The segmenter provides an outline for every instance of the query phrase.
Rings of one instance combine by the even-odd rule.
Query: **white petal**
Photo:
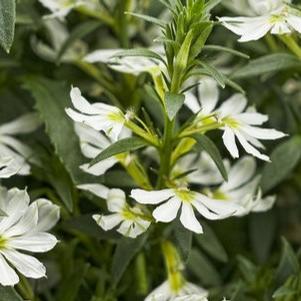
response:
[[[242,94],[237,94],[239,93],[235,94],[224,102],[223,103],[219,109],[217,110],[221,117],[222,118],[229,116],[233,116],[238,114],[242,112],[245,108],[247,104],[247,100],[245,96]]]
[[[37,279],[40,278],[45,277],[46,273],[46,269],[44,265],[39,261],[35,258],[31,256],[23,254],[17,251],[13,250],[8,250],[6,249],[1,251],[1,252],[5,257],[20,273],[29,278]]]
[[[54,227],[57,223],[60,217],[60,207],[54,204],[53,203],[46,199],[39,199],[35,201],[38,207],[38,223],[35,229],[35,231],[40,232],[44,232],[48,231]]]
[[[90,114],[93,115],[97,113],[90,103],[81,95],[81,93],[80,89],[76,87],[72,87],[71,92],[70,90],[70,95],[73,106],[79,111],[86,114]]]
[[[244,123],[252,125],[260,125],[264,123],[268,120],[268,116],[266,115],[255,112],[247,112],[237,115],[236,117],[238,120],[243,122]]]
[[[222,138],[223,138],[224,145],[225,145],[227,149],[230,153],[233,158],[238,158],[239,156],[239,152],[236,144],[235,137],[234,133],[232,129],[226,126],[225,129],[224,133]]]
[[[274,196],[270,196],[263,199],[260,199],[260,201],[256,203],[252,210],[254,212],[264,212],[269,210],[274,206],[276,199],[276,197]]]
[[[112,189],[108,191],[107,202],[108,210],[111,212],[121,212],[124,208],[126,205],[126,197],[125,192],[120,189]]]
[[[287,21],[281,21],[274,23],[274,24],[271,30],[272,35],[273,34],[279,35],[291,33],[291,31],[287,23],[285,22]]]
[[[180,220],[184,227],[194,232],[199,234],[203,233],[203,229],[201,225],[196,218],[192,207],[191,205],[184,202],[183,201],[181,212]]]
[[[131,197],[137,201],[138,203],[145,204],[158,204],[174,196],[174,194],[173,190],[169,189],[165,189],[157,191],[147,191],[139,189],[133,189],[131,192]]]
[[[8,241],[8,247],[10,248],[28,251],[33,252],[42,252],[40,253],[46,252],[54,248],[57,243],[57,241],[56,237],[48,233],[47,233],[39,232],[41,233],[37,233],[30,235],[13,238]]]
[[[97,50],[89,54],[85,57],[84,56],[84,61],[91,63],[98,63],[96,62],[104,63],[108,63],[112,57],[113,56],[117,53],[123,50],[124,49],[104,49],[100,50]]]
[[[23,134],[32,132],[38,128],[41,124],[41,122],[36,113],[31,113],[22,116],[8,123],[4,124],[0,126],[0,134],[3,135]]]
[[[95,164],[91,166],[90,165],[89,163],[81,165],[80,168],[85,172],[96,176],[100,176],[106,173],[107,171],[108,170],[116,164],[118,163],[118,161],[115,157],[111,157],[111,158],[106,159]]]
[[[19,282],[19,278],[15,271],[11,268],[1,254],[0,255],[0,284],[3,286],[13,286]]]
[[[293,15],[289,15],[289,18],[288,16],[287,21],[291,27],[295,29],[297,32],[301,33],[301,18],[298,16]]]
[[[106,199],[107,199],[109,191],[109,188],[101,184],[81,184],[83,185],[78,185],[77,188],[83,190],[88,191],[93,194],[101,198]]]
[[[185,104],[194,114],[198,113],[201,109],[201,106],[199,102],[198,101],[197,97],[191,92],[186,92],[185,95]]]
[[[178,198],[174,197],[172,198],[163,204],[159,206],[153,211],[153,215],[157,222],[158,221],[167,223],[175,219],[179,210],[181,203],[181,202]]]
[[[107,215],[93,215],[93,218],[96,222],[103,230],[107,231],[112,229],[122,222],[123,220],[122,216],[120,214],[116,213],[115,214]]]
[[[252,137],[263,140],[273,140],[282,138],[286,136],[287,135],[279,131],[272,129],[261,128],[257,127],[249,126],[244,126],[240,129]]]
[[[257,149],[250,144],[246,139],[239,131],[235,131],[235,134],[241,144],[247,153],[251,154],[256,157],[262,160],[266,161],[270,161],[269,157],[260,153]]]
[[[268,20],[261,20],[256,24],[252,24],[252,26],[248,31],[244,33],[240,39],[238,41],[242,42],[246,42],[256,40],[258,40],[265,36],[269,31],[271,29],[272,25]]]
[[[145,232],[148,228],[150,224],[150,222],[143,221],[140,219],[136,220],[138,221],[133,221],[127,220],[121,223],[121,224],[117,231],[118,232],[123,235],[131,238],[135,238]]]
[[[256,170],[256,162],[254,158],[249,156],[243,158],[236,163],[230,170],[228,174],[228,182],[226,182],[221,186],[219,190],[223,191],[223,192],[231,190],[241,186],[250,180],[254,174]]]
[[[5,231],[5,236],[10,237],[22,235],[32,230],[37,226],[38,220],[38,208],[36,203],[34,203],[30,205],[25,213],[17,223],[12,226],[12,227]]]
[[[213,79],[209,77],[205,77],[201,79],[201,83],[198,88],[198,91],[202,107],[202,114],[210,114],[215,108],[217,104],[219,97],[219,93],[218,86],[217,82]]]

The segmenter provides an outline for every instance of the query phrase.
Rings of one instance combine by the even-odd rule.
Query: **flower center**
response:
[[[225,124],[230,127],[236,129],[234,128],[238,128],[240,127],[240,123],[236,120],[230,117],[227,117],[223,119],[224,124]]]
[[[175,192],[176,196],[183,202],[191,203],[194,199],[194,193],[189,190],[185,188],[181,189],[177,189]]]
[[[1,236],[0,237],[0,250],[5,248],[6,247],[7,239]]]
[[[129,220],[132,221],[136,219],[138,217],[129,209],[131,208],[124,208],[122,212],[122,215],[125,220]]]
[[[107,117],[109,120],[115,122],[120,123],[124,123],[125,119],[124,115],[120,112],[119,111],[117,112],[110,112]]]

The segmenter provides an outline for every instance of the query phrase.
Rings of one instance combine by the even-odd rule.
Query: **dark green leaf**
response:
[[[74,131],[73,121],[66,115],[65,108],[70,105],[69,96],[70,87],[65,84],[39,77],[29,77],[24,80],[24,87],[31,92],[36,102],[36,107],[40,115],[46,126],[46,130],[59,158],[63,163],[70,174],[72,179],[76,183],[90,182],[95,182],[95,178],[83,173],[78,167],[87,160],[82,155],[79,145],[79,141]]]
[[[223,0],[210,0],[206,3],[205,8],[208,13],[209,12],[221,2]]]
[[[165,101],[167,114],[170,120],[173,120],[183,105],[185,100],[185,96],[183,95],[176,94],[169,92],[168,91],[165,95]]]
[[[117,246],[113,257],[112,270],[113,285],[115,285],[116,286],[121,279],[128,266],[132,260],[136,255],[143,247],[147,239],[148,236],[149,235],[145,234],[135,239],[127,238],[125,237],[121,239]]]
[[[118,141],[105,149],[95,158],[91,161],[90,166],[94,165],[99,162],[106,159],[119,154],[131,151],[137,150],[146,146],[147,146],[147,142],[144,140],[138,137],[129,137],[131,138],[126,138]]]
[[[126,14],[136,17],[137,17],[148,22],[152,23],[164,28],[165,27],[167,23],[162,20],[146,15],[136,13],[126,12]]]
[[[1,0],[0,3],[0,44],[4,49],[7,52],[9,52],[13,42],[14,37],[15,23],[16,13],[15,0]]]
[[[282,181],[289,176],[292,170],[293,170],[300,160],[301,154],[301,136],[295,136],[276,147],[271,156],[271,163],[266,164],[263,171],[261,185],[263,192],[267,192],[273,188]]]
[[[202,73],[210,76],[216,80],[222,88],[225,88],[225,84],[226,80],[225,81],[225,76],[213,66],[209,64],[202,61],[200,63],[201,65],[204,69],[204,71],[199,73]]]
[[[222,262],[227,262],[228,258],[228,256],[223,246],[218,239],[214,232],[206,223],[202,222],[202,224],[204,232],[202,235],[195,235],[195,238],[197,242],[201,247],[201,248],[214,258]]]
[[[197,141],[197,147],[207,152],[213,160],[218,168],[221,174],[227,182],[228,178],[227,172],[225,167],[220,153],[218,149],[211,139],[204,135],[199,134],[195,134],[191,136],[191,137]]]
[[[231,77],[240,79],[241,78],[253,77],[264,74],[289,69],[301,68],[301,60],[295,56],[290,54],[282,53],[276,53],[278,54],[273,54],[261,57],[257,59],[251,61],[245,66],[233,73]]]
[[[10,287],[4,287],[0,285],[0,301],[23,301],[23,299],[17,293],[14,288]]]
[[[227,52],[233,55],[237,56],[247,59],[251,58],[246,54],[239,51],[235,50],[231,48],[221,46],[217,45],[205,45],[204,48],[204,50],[220,52]]]
[[[213,286],[218,285],[221,283],[221,279],[219,274],[215,267],[213,265],[206,256],[205,256],[199,251],[195,249],[192,249],[187,265],[188,269],[197,277],[198,277],[201,283],[207,286]]]

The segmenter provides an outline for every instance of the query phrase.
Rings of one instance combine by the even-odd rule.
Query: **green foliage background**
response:
[[[136,240],[125,239],[113,232],[103,232],[90,217],[91,213],[105,209],[105,204],[91,195],[77,191],[75,185],[80,183],[97,182],[128,189],[134,186],[132,179],[121,169],[113,169],[100,178],[91,177],[81,172],[78,167],[84,160],[80,151],[78,139],[74,132],[72,123],[63,110],[70,104],[69,93],[71,85],[79,86],[90,98],[98,101],[105,98],[125,109],[132,107],[145,109],[162,128],[162,121],[144,84],[151,82],[145,74],[138,77],[114,73],[103,65],[99,69],[78,60],[64,61],[64,54],[81,39],[81,51],[86,52],[101,48],[131,48],[135,46],[149,46],[153,40],[150,34],[154,27],[147,22],[124,14],[129,0],[117,1],[110,12],[96,19],[74,11],[67,18],[66,25],[70,33],[69,38],[56,50],[54,60],[45,60],[38,49],[39,42],[53,47],[53,40],[42,17],[46,12],[36,0],[24,0],[17,2],[15,35],[13,40],[15,2],[11,0],[1,0],[0,5],[0,43],[4,49],[0,53],[0,124],[8,121],[24,112],[37,111],[44,123],[44,129],[24,138],[43,162],[41,166],[33,166],[32,175],[26,178],[16,177],[2,182],[7,186],[28,187],[32,197],[45,196],[62,207],[62,219],[54,230],[61,242],[53,251],[40,257],[48,268],[48,278],[33,282],[23,281],[16,289],[0,287],[0,301],[31,300],[64,301],[89,300],[93,301],[140,300],[153,288],[161,283],[165,278],[163,259],[155,241],[149,241],[147,233]],[[211,290],[211,300],[221,300],[225,295],[232,301],[301,301],[301,271],[300,267],[301,225],[301,69],[301,59],[290,53],[280,42],[274,48],[265,40],[243,44],[237,43],[235,36],[220,26],[216,26],[207,43],[229,47],[247,54],[250,58],[237,57],[227,51],[210,52],[203,54],[207,61],[227,70],[227,78],[235,81],[244,89],[252,103],[262,112],[270,115],[270,125],[291,135],[284,142],[271,144],[266,147],[272,151],[272,164],[261,164],[260,168],[263,172],[262,185],[264,193],[278,194],[276,206],[268,213],[253,214],[240,219],[233,218],[206,224],[203,236],[192,235],[175,223],[168,228],[166,233],[179,247],[187,265],[186,273],[191,281]],[[159,17],[164,7],[159,1],[139,0],[139,12]],[[230,14],[221,3],[213,10],[213,16]],[[221,92],[226,96],[234,91],[228,86]],[[187,118],[184,111],[182,118]]]

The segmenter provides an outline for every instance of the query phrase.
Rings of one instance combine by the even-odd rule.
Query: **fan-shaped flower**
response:
[[[11,167],[13,166],[18,170],[18,175],[28,175],[30,172],[30,165],[25,160],[32,159],[33,153],[31,149],[26,145],[22,142],[13,137],[13,135],[26,134],[31,132],[37,129],[41,124],[36,114],[27,114],[8,123],[4,124],[0,126],[0,158],[10,158],[14,160],[11,163]]]
[[[228,175],[228,181],[224,183],[217,188],[213,189],[207,189],[206,193],[208,196],[226,203],[237,203],[241,208],[233,215],[238,216],[248,215],[251,212],[262,212],[271,209],[275,201],[275,197],[273,196],[262,198],[260,190],[258,188],[261,176],[255,176],[256,168],[255,158],[247,156],[242,158],[230,168]],[[215,180],[212,184],[215,184]],[[215,169],[217,171],[216,166]]]
[[[148,295],[145,299],[145,301],[208,301],[207,296],[208,296],[208,292],[204,289],[191,283],[184,281],[182,286],[179,290],[175,291],[172,289],[168,281],[166,281],[158,287]]]
[[[153,215],[156,221],[167,223],[170,222],[176,218],[179,210],[181,209],[180,220],[184,227],[196,233],[203,233],[202,226],[196,218],[194,211],[194,208],[204,217],[211,220],[224,219],[234,214],[240,208],[235,204],[225,204],[217,200],[208,197],[198,192],[191,191],[187,188],[177,188],[173,189],[166,189],[154,191],[148,191],[137,189],[132,190],[131,197],[141,204],[147,204],[160,205],[153,211]]]
[[[80,144],[81,150],[84,156],[91,159],[95,158],[99,153],[112,144],[112,141],[103,134],[84,124],[79,123],[75,123],[75,130],[80,140]],[[98,176],[102,175],[109,169],[119,162],[126,164],[131,159],[129,154],[119,154],[121,155],[114,156],[99,162],[92,166],[88,163],[81,165],[80,168],[84,171],[93,175]],[[130,136],[131,132],[125,128],[121,133],[120,138],[125,138]]]
[[[78,188],[84,190],[88,191],[102,198],[107,200],[107,204],[108,210],[113,214],[105,215],[93,215],[93,218],[96,222],[103,230],[107,231],[112,229],[118,226],[117,232],[123,235],[131,238],[135,238],[145,232],[149,227],[151,223],[150,219],[143,213],[141,209],[136,206],[131,208],[126,201],[126,195],[122,190],[118,189],[109,189],[103,185],[97,184],[85,184],[83,185],[79,185]]]
[[[213,124],[217,128],[224,130],[223,141],[225,146],[232,156],[234,158],[239,158],[239,152],[236,143],[236,138],[246,151],[246,152],[264,161],[269,161],[269,157],[261,153],[257,148],[263,148],[263,145],[258,140],[274,140],[286,136],[285,134],[277,130],[258,127],[268,120],[268,116],[256,112],[254,108],[250,107],[246,108],[247,104],[247,100],[243,94],[235,94],[221,104],[220,108],[214,109],[218,101],[218,92],[217,83],[211,78],[204,78],[199,88],[200,101],[191,93],[187,94],[185,104],[195,113],[199,113],[196,119],[197,122],[196,127]]]
[[[102,103],[95,103],[91,104],[81,95],[81,91],[77,88],[72,88],[70,94],[71,99],[73,105],[76,110],[69,108],[66,109],[66,113],[76,122],[83,123],[89,126],[98,131],[102,131],[114,141],[117,141],[126,121],[126,117],[119,108],[109,105]]]
[[[259,39],[266,35],[268,32],[279,35],[292,33],[294,31],[301,33],[301,19],[299,11],[291,7],[282,1],[278,0],[274,1],[266,0],[257,1],[253,0],[249,0],[249,3],[254,12],[260,16],[248,17],[223,17],[219,18],[223,25],[231,31],[240,36],[239,42],[245,42]]]
[[[46,252],[52,249],[56,245],[57,241],[56,237],[46,232],[55,225],[59,218],[59,207],[44,199],[40,199],[30,204],[30,200],[26,190],[20,190],[16,188],[10,190],[0,187],[0,208],[6,215],[0,217],[0,284],[6,286],[12,286],[19,282],[19,278],[13,267],[26,277],[35,279],[45,277],[46,270],[43,264],[35,258],[20,251],[24,251],[38,253]]]

